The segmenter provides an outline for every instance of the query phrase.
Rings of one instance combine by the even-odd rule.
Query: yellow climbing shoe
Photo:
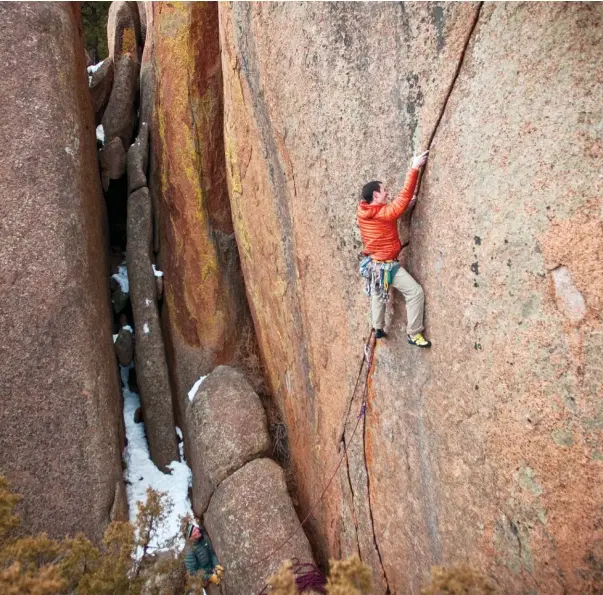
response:
[[[422,348],[427,348],[431,347],[431,342],[425,339],[422,333],[419,333],[413,336],[407,335],[408,343]]]

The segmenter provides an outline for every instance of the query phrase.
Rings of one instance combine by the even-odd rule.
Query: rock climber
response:
[[[190,575],[195,575],[199,572],[203,572],[202,577],[204,584],[209,583],[213,583],[219,586],[224,570],[219,563],[217,556],[205,531],[195,523],[188,523],[186,530],[187,545],[184,560],[187,570]]]
[[[376,339],[387,338],[384,329],[385,311],[391,285],[401,292],[405,299],[407,312],[407,339],[409,344],[424,348],[430,347],[432,343],[423,337],[424,293],[421,287],[399,263],[397,259],[402,247],[398,234],[397,221],[412,202],[420,168],[426,163],[428,151],[414,158],[403,188],[393,202],[389,202],[389,192],[380,181],[372,181],[364,185],[357,211],[357,218],[361,236],[364,245],[363,258],[360,264],[360,273],[366,280],[366,292],[371,298],[372,325]]]

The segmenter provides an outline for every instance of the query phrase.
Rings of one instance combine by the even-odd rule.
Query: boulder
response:
[[[222,120],[222,83],[219,40],[215,33],[219,27],[217,3],[154,3],[151,57],[155,79],[153,120],[151,127],[151,173],[149,182],[157,209],[160,244],[160,261],[166,277],[162,319],[179,417],[183,416],[187,392],[200,374],[208,374],[217,364],[246,365],[255,348],[252,320],[247,305],[237,246],[234,238],[226,182]]]
[[[199,388],[192,402],[186,408],[186,418],[188,431],[187,446],[187,460],[193,472],[193,509],[196,516],[202,516],[216,487],[227,477],[251,460],[269,452],[271,447],[265,412],[258,396],[240,371],[227,366],[219,366],[206,377]]]
[[[425,289],[427,335],[434,341],[431,352],[406,345],[404,301],[393,296],[386,321],[389,339],[377,344],[375,368],[368,384],[368,416],[350,444],[359,454],[345,460],[340,482],[331,487],[314,514],[318,548],[325,557],[359,552],[372,565],[375,593],[419,593],[431,566],[463,560],[493,578],[503,592],[589,593],[597,572],[592,547],[601,536],[594,519],[602,519],[597,495],[603,490],[600,401],[603,360],[602,300],[603,266],[600,118],[603,94],[593,91],[602,75],[603,7],[599,4],[395,3],[221,3],[219,7],[224,84],[224,130],[232,212],[245,280],[269,385],[287,424],[302,514],[306,513],[338,460],[335,431],[347,413],[369,327],[368,306],[356,268],[361,244],[354,216],[362,184],[376,178],[397,192],[415,153],[433,143],[418,201],[404,237],[409,241],[407,268]],[[378,22],[380,38],[370,33]]]
[[[117,366],[112,346],[107,243],[106,212],[98,174],[94,119],[88,86],[78,4],[67,3],[0,3],[0,19],[4,27],[0,40],[2,99],[0,103],[0,182],[2,234],[0,245],[0,325],[3,339],[0,348],[0,471],[23,497],[18,508],[25,533],[47,532],[52,539],[80,533],[99,541],[111,517],[124,521],[124,506],[114,503],[123,490],[119,437],[122,420]]]
[[[168,371],[162,334],[156,300],[156,288],[150,255],[152,234],[151,205],[147,188],[140,188],[128,197],[127,241],[127,263],[130,295],[136,331],[135,364],[140,397],[144,411],[145,427],[151,458],[158,467],[165,471],[170,461],[179,460]]]
[[[118,180],[126,171],[127,155],[120,137],[115,137],[98,150],[99,164],[103,189],[106,193],[110,184],[110,180]]]
[[[95,118],[95,124],[100,124],[105,110],[109,101],[110,96],[113,84],[114,74],[114,69],[112,60],[108,58],[103,61],[101,66],[92,73],[89,82],[89,86]]]
[[[128,150],[127,157],[128,194],[144,186],[147,186],[147,179],[146,175],[147,171],[149,142],[148,144],[149,132],[149,128],[147,122],[141,122],[138,135],[135,141]]]
[[[128,53],[139,63],[142,55],[143,38],[141,32],[141,28],[139,12],[137,2],[117,0],[112,2],[109,11],[107,25],[107,34],[109,53],[109,57],[116,61],[123,55]]]
[[[278,571],[284,560],[295,558],[301,563],[313,563],[310,545],[297,517],[288,492],[283,471],[273,460],[261,458],[250,462],[223,481],[214,494],[204,518],[205,525],[219,560],[226,569],[223,580],[223,590],[230,595],[246,595],[260,592],[271,575]],[[293,533],[294,537],[281,546]],[[274,555],[269,554],[278,548]]]
[[[114,345],[118,361],[121,366],[129,366],[132,362],[134,354],[134,340],[132,332],[127,329],[121,327]]]
[[[129,54],[124,54],[115,61],[115,71],[114,82],[109,101],[102,118],[105,139],[107,143],[117,136],[121,138],[124,148],[128,148],[130,145],[136,121],[136,108],[135,101],[138,88],[138,78],[140,66]]]

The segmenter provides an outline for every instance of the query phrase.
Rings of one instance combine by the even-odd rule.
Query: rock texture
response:
[[[162,316],[170,365],[181,418],[188,391],[200,375],[209,373],[217,364],[240,364],[254,348],[254,341],[231,219],[226,182],[222,129],[222,82],[218,35],[218,5],[214,3],[153,3],[152,62],[156,82],[151,140],[151,190],[156,199],[160,245],[159,261],[165,274],[165,289]]]
[[[140,395],[144,411],[145,427],[151,458],[158,467],[165,471],[170,461],[179,460],[172,406],[172,400],[162,334],[156,300],[156,286],[150,257],[152,236],[151,202],[147,188],[141,188],[128,196],[127,249],[127,260],[130,295],[136,331],[135,364]]]
[[[130,54],[125,54],[115,61],[115,74],[113,87],[109,101],[103,116],[102,121],[105,137],[107,143],[117,136],[121,138],[124,148],[129,148],[136,123],[136,108],[135,101],[138,88],[138,80],[140,65]]]
[[[140,63],[144,38],[141,31],[141,26],[138,3],[133,1],[128,1],[116,0],[111,3],[108,16],[107,31],[109,54],[110,59],[116,61],[124,54],[129,53]]]
[[[147,122],[141,122],[139,132],[135,141],[128,150],[127,157],[128,194],[142,187],[147,185],[147,170],[149,142],[149,130]]]
[[[187,460],[193,472],[193,509],[196,516],[202,516],[216,487],[227,477],[253,459],[270,452],[271,444],[266,417],[261,401],[241,372],[226,366],[218,366],[202,383],[192,403],[187,406],[186,416],[189,433],[188,449],[189,455]]]
[[[117,136],[107,143],[98,151],[99,163],[102,185],[104,192],[108,190],[111,180],[118,180],[126,171],[127,155],[121,138]]]
[[[118,377],[112,346],[106,244],[106,215],[97,167],[94,118],[88,87],[79,11],[74,3],[1,3],[0,10],[3,32],[0,38],[0,70],[3,100],[0,104],[0,222],[2,238],[0,253],[0,326],[2,333],[0,352],[0,471],[24,497],[19,507],[27,532],[47,531],[52,538],[80,532],[99,540],[110,518],[124,519],[127,515],[121,473],[119,435],[121,419]]]
[[[105,110],[109,100],[112,88],[114,76],[114,69],[112,60],[106,58],[100,67],[92,73],[89,83],[90,93],[92,98],[92,102],[95,118],[95,124],[100,124]]]
[[[308,511],[337,462],[337,432],[355,382],[368,326],[368,305],[356,272],[360,242],[354,218],[359,189],[369,179],[380,179],[397,191],[413,154],[433,139],[431,158],[410,228],[402,231],[411,248],[407,264],[427,295],[427,330],[435,345],[429,353],[405,345],[403,301],[396,297],[388,317],[389,341],[379,343],[369,386],[368,416],[356,432],[338,490],[333,487],[317,512],[311,534],[323,556],[346,556],[361,549],[373,567],[376,592],[418,592],[431,565],[466,560],[492,578],[504,592],[588,592],[596,581],[602,518],[597,496],[603,487],[600,402],[602,357],[601,298],[603,294],[600,163],[603,147],[596,114],[601,114],[601,59],[602,8],[595,4],[484,5],[466,4],[287,3],[269,4],[232,3],[219,5],[225,91],[225,147],[233,217],[250,304],[270,386],[287,425],[302,509]],[[377,23],[383,35],[371,34]]]
[[[283,560],[297,558],[301,563],[313,561],[309,544],[291,503],[282,469],[273,460],[262,458],[251,462],[222,482],[215,494],[203,519],[218,557],[226,569],[223,580],[223,591],[229,595],[246,595],[260,592],[265,585],[268,578],[280,568]],[[296,529],[296,535],[274,555],[264,560],[272,551],[278,549]]]
[[[115,343],[115,350],[119,364],[126,367],[132,363],[134,352],[134,341],[132,332],[124,328],[121,328],[118,333]]]

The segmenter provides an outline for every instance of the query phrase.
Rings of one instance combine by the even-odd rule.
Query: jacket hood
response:
[[[362,200],[358,203],[357,214],[358,218],[367,219],[372,219],[379,211],[383,205],[376,205],[367,203]]]

